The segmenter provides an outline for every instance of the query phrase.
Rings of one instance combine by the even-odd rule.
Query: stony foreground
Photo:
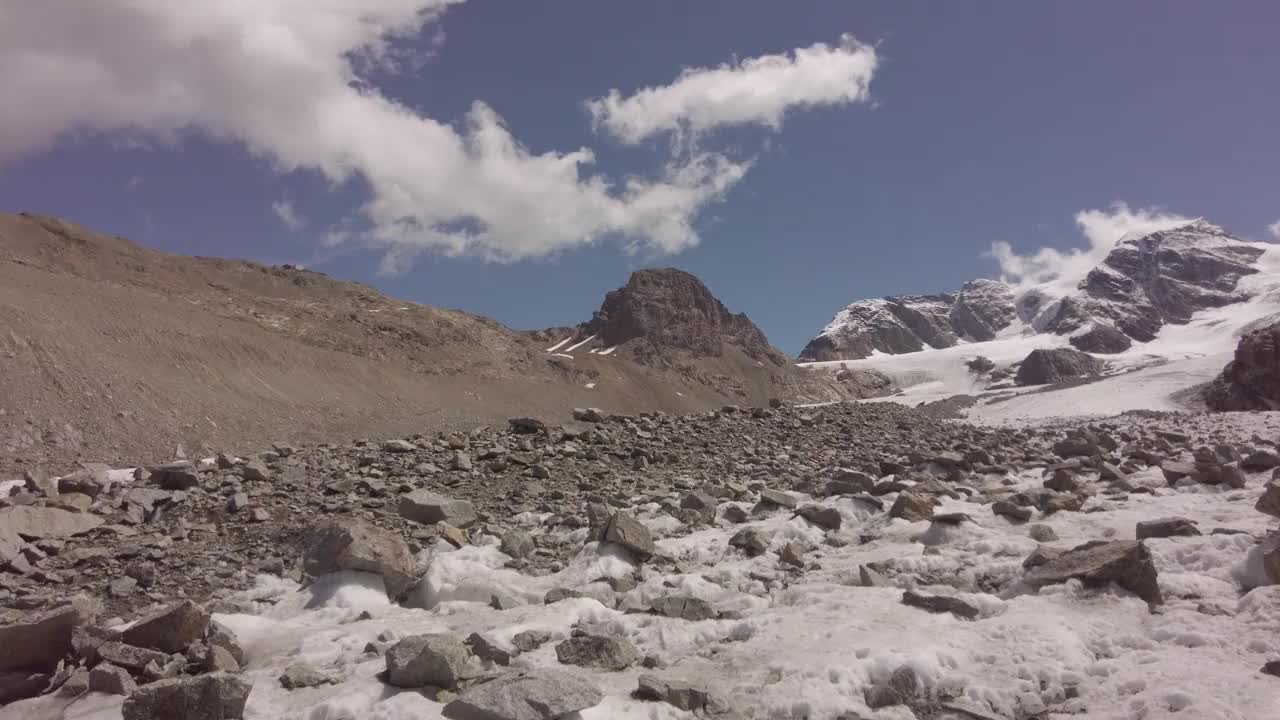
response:
[[[1267,416],[1125,416],[1087,426],[988,428],[938,421],[896,405],[839,405],[820,408],[732,408],[697,416],[616,417],[585,409],[564,425],[514,418],[506,428],[269,451],[120,471],[97,467],[60,479],[32,470],[0,507],[0,603],[8,607],[0,621],[0,718],[513,718],[941,718],[1266,718],[1280,707],[1280,633],[1280,485],[1272,485],[1280,423]]]

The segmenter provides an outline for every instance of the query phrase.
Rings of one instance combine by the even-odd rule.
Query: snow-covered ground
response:
[[[214,616],[236,632],[249,657],[247,673],[254,685],[245,717],[251,720],[424,720],[441,717],[441,705],[420,693],[391,688],[374,677],[385,667],[382,654],[363,652],[368,642],[420,633],[483,634],[508,649],[515,633],[533,628],[553,633],[557,639],[512,661],[519,666],[559,667],[553,646],[578,623],[606,624],[667,665],[666,672],[688,682],[703,683],[748,717],[829,719],[849,710],[882,720],[913,718],[903,705],[871,711],[863,694],[903,665],[911,666],[925,687],[958,695],[957,703],[999,718],[1024,718],[1052,707],[1046,718],[1257,720],[1280,717],[1280,682],[1257,671],[1280,650],[1280,585],[1248,589],[1258,572],[1248,556],[1269,520],[1251,507],[1265,478],[1252,476],[1245,491],[1194,485],[1169,489],[1155,468],[1131,478],[1155,494],[1091,498],[1085,512],[1065,512],[1037,520],[1054,528],[1064,549],[1088,540],[1133,538],[1137,521],[1176,515],[1196,518],[1206,535],[1148,541],[1167,602],[1162,614],[1152,615],[1143,601],[1119,589],[1086,590],[1074,583],[997,597],[974,591],[983,579],[1017,577],[1024,559],[1036,546],[1026,527],[993,515],[988,508],[953,499],[938,510],[970,513],[974,521],[955,527],[893,519],[853,499],[816,501],[837,508],[845,522],[832,543],[820,529],[784,510],[750,523],[769,534],[772,551],[791,541],[808,546],[806,572],[790,570],[773,551],[752,559],[728,547],[729,537],[743,526],[726,525],[659,540],[659,551],[677,559],[681,572],[661,573],[637,563],[616,547],[589,542],[566,568],[548,577],[529,577],[503,567],[508,559],[492,544],[439,553],[431,559],[428,580],[410,608],[389,604],[377,576],[342,572],[303,590],[290,581],[265,575],[252,593],[256,612]],[[981,610],[972,622],[903,606],[901,588],[859,586],[859,565],[892,559],[906,584],[944,580]],[[668,705],[631,699],[641,667],[617,672],[583,671],[602,687],[607,698],[581,718],[655,720],[695,717]],[[70,704],[46,698],[1,710],[3,720],[63,717],[79,720],[119,720],[121,698],[92,693]],[[690,621],[625,612],[672,593],[703,598],[737,619]],[[276,680],[287,665],[303,660],[344,678],[338,685],[287,691]],[[603,579],[639,571],[643,582],[615,607]],[[658,536],[671,532],[678,523],[651,504],[640,515]],[[593,596],[543,605],[543,594],[553,587],[578,588]],[[494,593],[516,599],[520,606],[500,612],[487,604]],[[1039,487],[1038,471],[1014,477],[1016,486]],[[541,533],[540,516],[520,516],[527,528]],[[1249,534],[1210,535],[1214,527],[1229,527]],[[1204,605],[1218,606],[1225,615],[1200,613]]]
[[[967,412],[970,419],[998,422],[1045,419],[1067,416],[1108,415],[1135,409],[1170,410],[1182,409],[1174,396],[1177,392],[1212,380],[1230,360],[1241,333],[1280,315],[1280,248],[1261,244],[1265,251],[1256,264],[1259,273],[1242,278],[1238,289],[1250,295],[1249,301],[1197,313],[1187,325],[1165,325],[1153,341],[1135,344],[1125,353],[1098,356],[1111,364],[1107,379],[1061,389],[1000,387],[995,389],[968,369],[965,362],[984,355],[1001,368],[1020,361],[1036,348],[1069,347],[1068,337],[1036,332],[1018,320],[992,341],[964,342],[952,347],[897,355],[879,353],[861,360],[804,363],[800,366],[816,371],[832,371],[841,367],[875,369],[889,376],[903,392],[886,400],[914,405],[963,394],[980,396],[979,403]]]

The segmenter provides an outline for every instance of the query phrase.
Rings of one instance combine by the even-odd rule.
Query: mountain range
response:
[[[1196,312],[1242,302],[1250,296],[1238,289],[1240,278],[1259,272],[1256,263],[1265,250],[1258,244],[1241,240],[1202,219],[1172,229],[1121,239],[1102,261],[1075,284],[1062,287],[1061,282],[1014,286],[997,280],[981,279],[965,283],[958,292],[932,295],[906,295],[856,301],[838,312],[830,323],[806,345],[799,357],[803,362],[867,358],[874,353],[898,354],[951,347],[963,342],[985,342],[1002,335],[1037,333],[1066,336],[1073,347],[1090,353],[1111,354],[1127,351],[1134,342],[1150,342],[1165,325],[1187,323]]]

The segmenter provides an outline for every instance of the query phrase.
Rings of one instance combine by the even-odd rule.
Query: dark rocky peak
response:
[[[994,339],[997,332],[1009,326],[1016,316],[1013,291],[1003,282],[986,279],[979,279],[965,283],[951,308],[949,319],[955,333],[966,340],[983,341]]]
[[[673,268],[636,270],[624,286],[607,294],[600,309],[581,329],[583,333],[596,336],[604,346],[610,347],[643,341],[648,351],[678,350],[702,357],[719,357],[726,343],[739,347],[746,354],[754,359],[780,365],[786,362],[785,356],[771,346],[763,333],[745,314],[730,313],[695,275]]]

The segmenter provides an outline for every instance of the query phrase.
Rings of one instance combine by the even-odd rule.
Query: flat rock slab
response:
[[[30,506],[19,506],[0,509],[0,538],[18,536],[33,540],[66,538],[85,533],[104,525],[103,519],[93,514],[73,512],[57,508]]]
[[[139,620],[121,633],[121,641],[128,645],[156,650],[166,653],[175,653],[183,651],[187,646],[203,637],[210,620],[210,615],[193,602],[188,600],[168,606]]]
[[[590,681],[574,673],[547,669],[507,674],[468,689],[459,697],[444,707],[443,715],[452,720],[553,720],[595,706],[603,700],[602,690]]]
[[[478,522],[479,518],[471,502],[451,498],[426,490],[417,490],[400,497],[398,507],[399,514],[406,519],[426,525],[433,525],[439,522],[444,522],[461,529],[465,529]]]
[[[1163,603],[1156,572],[1150,553],[1140,541],[1094,541],[1074,548],[1040,565],[1028,573],[1023,580],[1030,586],[1036,588],[1077,579],[1090,583],[1113,582],[1154,605]]]
[[[162,680],[142,686],[125,700],[123,707],[123,720],[241,720],[252,685],[239,677],[226,673],[212,673],[195,677]]]

